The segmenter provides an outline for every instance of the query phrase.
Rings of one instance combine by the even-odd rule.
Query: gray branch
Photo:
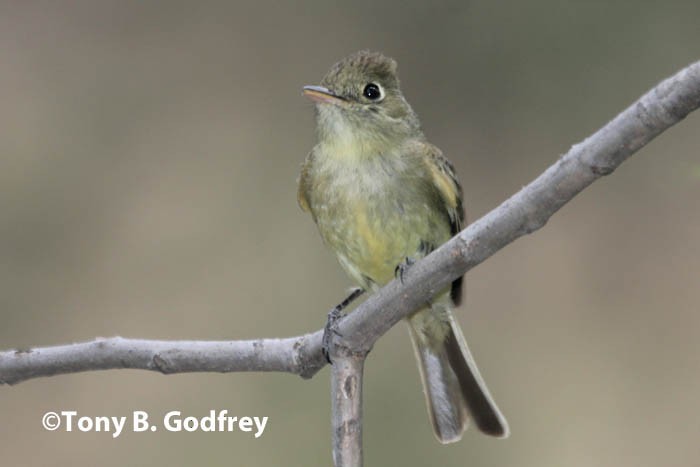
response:
[[[362,390],[363,370],[366,354],[354,354],[336,345],[331,354],[333,363],[331,370],[331,393],[332,409],[331,413],[333,466],[338,467],[361,467],[363,462],[362,437]]]
[[[308,378],[317,372],[326,363],[320,352],[321,331],[311,334],[281,339],[265,339],[234,341],[170,341],[130,339],[120,337],[98,338],[93,341],[57,346],[0,352],[0,384],[13,384],[37,377],[88,371],[129,368],[156,371],[165,374],[192,372],[219,372],[266,371],[289,372]]]
[[[407,271],[403,283],[395,280],[370,297],[338,324],[338,332],[330,352],[338,357],[332,373],[333,398],[334,458],[336,465],[361,466],[361,406],[362,368],[365,356],[375,342],[393,325],[429,301],[436,292],[516,239],[541,228],[556,211],[594,181],[616,169],[621,163],[663,131],[681,120],[700,106],[700,61],[662,82],[590,137],[576,145],[531,183]],[[290,338],[224,342],[136,340],[117,337],[67,345],[0,352],[0,383],[13,384],[32,378],[85,371],[128,368],[158,371],[166,374],[188,372],[280,371],[310,377],[326,364],[321,353],[321,330],[311,334]]]
[[[625,160],[666,129],[678,122],[700,106],[700,62],[696,62],[659,84],[597,132],[572,148],[534,181],[408,270],[403,276],[403,282],[395,280],[373,295],[338,324],[338,331],[330,350],[334,363],[331,374],[332,403],[333,455],[335,467],[360,467],[362,463],[362,381],[364,360],[376,340],[401,319],[428,302],[438,291],[516,239],[541,228],[554,213],[586,187],[602,176],[610,174]],[[116,337],[60,346],[0,352],[0,384],[14,384],[31,378],[87,371],[126,368],[150,370],[166,374],[188,372],[278,371],[310,377],[326,364],[321,352],[322,330],[311,334],[283,339],[264,339],[241,341],[156,341]]]
[[[373,295],[338,324],[339,335],[334,343],[361,353],[369,351],[376,340],[398,321],[427,302],[436,292],[516,239],[541,228],[556,211],[595,180],[612,172],[626,159],[666,129],[678,122],[700,106],[700,62],[696,62],[659,84],[597,132],[572,148],[535,180],[431,254],[414,265],[404,276],[404,283],[395,280]],[[245,371],[277,371],[288,372],[309,378],[326,364],[320,352],[322,332],[283,339],[214,342],[198,341],[159,341],[127,339],[117,337],[67,345],[0,352],[0,383],[13,384],[32,378],[85,371],[127,368],[157,371],[167,374],[200,371],[224,372]]]

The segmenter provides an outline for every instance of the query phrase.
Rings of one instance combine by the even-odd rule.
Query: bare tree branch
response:
[[[700,61],[688,67],[661,83],[589,138],[575,146],[535,180],[407,271],[402,281],[394,281],[372,296],[338,324],[336,337],[329,350],[334,362],[331,373],[333,458],[335,467],[362,467],[362,384],[364,360],[376,340],[401,319],[422,306],[451,282],[517,238],[541,228],[556,211],[595,180],[614,171],[623,161],[659,134],[700,106]],[[311,378],[325,363],[320,350],[322,331],[292,338],[217,342],[140,340],[117,337],[61,346],[0,352],[0,384],[12,384],[36,377],[85,371],[121,368],[135,368],[156,371],[166,374],[182,372],[283,371]]]
[[[331,355],[333,363],[331,371],[332,433],[332,448],[334,467],[361,467],[363,462],[362,437],[362,396],[363,370],[366,354],[358,355],[347,354],[342,356],[337,354]]]
[[[218,372],[267,371],[290,372],[307,378],[312,376],[326,363],[320,351],[321,331],[315,333],[284,339],[265,339],[234,341],[170,341],[130,339],[120,337],[100,338],[93,341],[57,346],[0,352],[0,384],[13,384],[37,377],[86,371],[129,368],[156,371],[165,374],[188,372]]]
[[[370,297],[352,313],[338,323],[338,335],[334,342],[358,355],[368,352],[376,340],[397,322],[422,305],[453,280],[480,263],[517,238],[541,228],[557,210],[595,180],[612,172],[627,158],[659,134],[700,106],[700,62],[696,62],[659,84],[596,133],[577,145],[535,180],[431,254],[414,265],[404,276],[404,284],[394,281]],[[135,368],[171,373],[194,371],[286,371],[306,377],[312,377],[325,363],[321,354],[321,330],[312,334],[283,339],[220,342],[135,340],[114,338],[62,346],[0,352],[0,383],[12,384],[36,377],[85,371],[119,368]]]

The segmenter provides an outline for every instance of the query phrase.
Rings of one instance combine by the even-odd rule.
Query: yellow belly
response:
[[[450,238],[448,223],[435,223],[435,214],[424,204],[413,206],[410,212],[386,209],[369,209],[366,202],[356,202],[341,221],[336,220],[334,229],[323,229],[326,233],[325,238],[330,247],[334,250],[347,273],[361,286],[365,288],[375,285],[384,285],[394,278],[396,267],[407,258],[417,259],[425,253],[421,249],[421,244],[426,242],[437,246]]]

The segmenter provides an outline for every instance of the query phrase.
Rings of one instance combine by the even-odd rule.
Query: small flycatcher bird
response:
[[[302,92],[315,102],[318,142],[304,161],[298,185],[298,201],[303,210],[311,214],[325,243],[334,251],[342,267],[362,291],[374,292],[393,279],[415,260],[425,256],[461,230],[465,222],[461,188],[452,165],[440,151],[426,140],[417,117],[400,90],[395,61],[379,53],[360,51],[334,64],[319,86],[306,86]],[[407,318],[424,388],[429,413],[437,439],[442,443],[458,442],[471,416],[482,433],[505,438],[509,432],[507,422],[492,399],[472,357],[452,310],[461,301],[462,277],[448,289],[437,295],[429,306],[414,313]],[[356,291],[341,306],[362,292]]]

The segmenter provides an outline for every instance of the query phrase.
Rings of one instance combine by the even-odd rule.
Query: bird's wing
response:
[[[465,214],[462,199],[462,189],[456,176],[453,165],[449,161],[438,148],[427,143],[422,143],[424,147],[421,152],[427,154],[425,161],[433,183],[439,192],[444,203],[445,210],[450,222],[451,232],[453,236],[462,230],[465,223]],[[463,276],[453,282],[451,290],[451,297],[456,306],[460,304],[462,296],[462,288]]]
[[[438,148],[424,142],[424,152],[428,155],[425,159],[433,183],[438,190],[444,203],[445,209],[450,221],[452,235],[457,234],[462,228],[465,222],[465,215],[462,200],[462,189],[456,176],[453,165],[449,161]]]
[[[298,179],[298,186],[297,197],[298,203],[302,210],[306,212],[310,212],[310,207],[307,196],[308,187],[309,179],[309,172],[310,168],[313,158],[313,150],[307,156],[303,162],[300,175]]]

